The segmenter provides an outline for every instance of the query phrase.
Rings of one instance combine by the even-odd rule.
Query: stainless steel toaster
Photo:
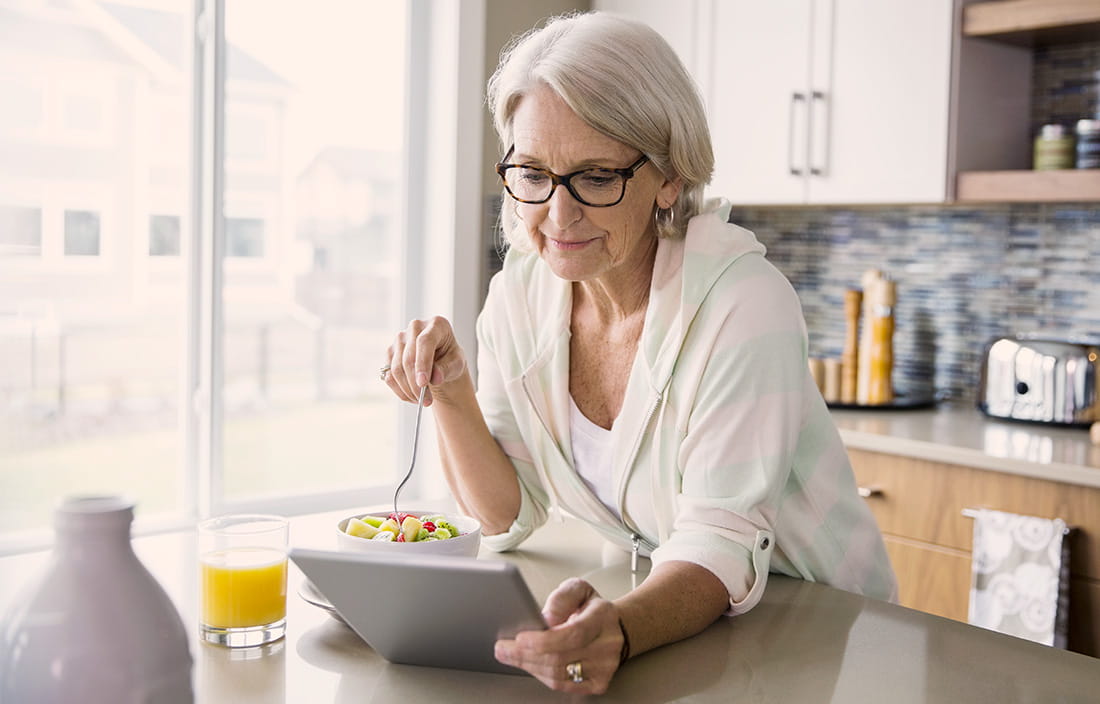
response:
[[[1029,335],[995,338],[986,346],[978,394],[978,408],[991,417],[1060,425],[1085,426],[1100,420],[1100,342],[1055,339]]]

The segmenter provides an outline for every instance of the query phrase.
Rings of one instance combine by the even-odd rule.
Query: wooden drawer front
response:
[[[899,588],[899,603],[904,606],[946,618],[967,622],[970,578],[970,554],[928,545],[919,545],[914,542],[885,536],[885,544],[897,577]]]
[[[887,536],[884,541],[899,582],[899,603],[903,606],[964,623],[968,622],[970,575],[970,554],[959,551],[921,544]],[[1082,578],[1072,578],[1070,584],[1070,607],[1067,649],[1095,657],[1100,657],[1100,582]]]
[[[1059,517],[1078,529],[1071,536],[1071,573],[1100,581],[1100,489],[1079,486],[909,458],[852,449],[848,451],[860,487],[875,488],[881,492],[867,499],[883,533],[968,552],[972,546],[973,521],[962,515],[963,508],[986,508],[1050,518]]]

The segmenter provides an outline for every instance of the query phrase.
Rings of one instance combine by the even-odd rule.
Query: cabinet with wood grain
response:
[[[1100,657],[1100,489],[857,449],[848,449],[858,483],[882,531],[899,583],[899,597],[901,605],[964,622],[967,618],[973,526],[972,520],[964,515],[964,509],[986,508],[1049,518],[1060,517],[1075,529],[1070,534],[1070,573],[1069,650]]]

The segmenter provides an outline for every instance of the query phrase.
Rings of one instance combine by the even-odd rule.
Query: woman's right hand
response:
[[[387,349],[387,364],[391,365],[384,381],[399,398],[414,403],[418,400],[420,388],[427,384],[429,388],[424,400],[425,405],[432,405],[433,392],[462,377],[467,371],[466,357],[455,336],[451,325],[448,320],[439,315],[425,320],[413,319],[405,329],[397,333],[395,340]]]

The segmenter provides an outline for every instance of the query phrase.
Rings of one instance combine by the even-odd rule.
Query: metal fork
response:
[[[397,505],[399,494],[412,475],[416,460],[418,441],[420,429],[424,398],[427,390],[427,384],[421,388],[418,400],[417,410],[414,429],[414,437],[410,465],[404,478],[400,483],[395,490],[393,501],[394,512],[395,516],[398,512]]]

